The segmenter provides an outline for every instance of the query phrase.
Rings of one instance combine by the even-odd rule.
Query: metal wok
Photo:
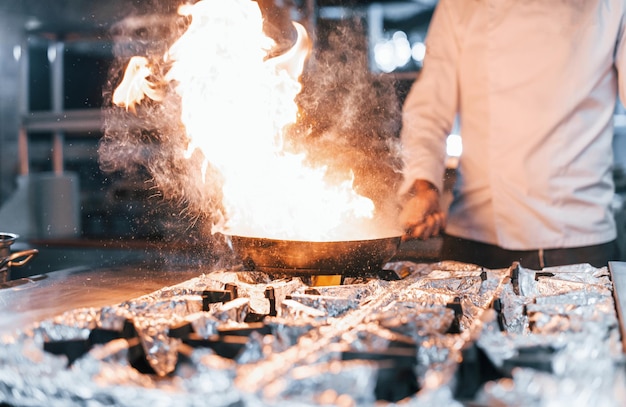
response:
[[[362,275],[376,273],[382,270],[382,266],[396,253],[401,240],[400,236],[376,239],[362,240],[318,242],[308,241],[282,240],[237,236],[230,236],[233,249],[236,255],[242,260],[245,270],[254,270],[272,273],[308,275]]]

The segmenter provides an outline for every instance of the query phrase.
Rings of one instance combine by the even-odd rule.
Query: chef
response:
[[[405,239],[428,238],[444,230],[442,258],[497,268],[507,267],[517,260],[523,266],[536,269],[565,264],[588,263],[600,267],[617,258],[616,227],[611,208],[614,191],[612,172],[613,115],[618,94],[626,102],[626,50],[625,35],[626,3],[622,0],[440,0],[435,10],[426,41],[427,52],[420,75],[413,85],[404,104],[401,138],[404,164],[404,182],[399,191],[403,202],[400,219],[405,229]],[[440,204],[445,163],[445,141],[457,118],[460,124],[463,149],[450,208],[442,208]]]

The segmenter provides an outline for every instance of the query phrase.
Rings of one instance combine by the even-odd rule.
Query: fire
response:
[[[169,49],[162,61],[170,66],[164,78],[179,96],[181,105],[181,121],[185,128],[189,143],[184,147],[188,156],[200,149],[205,161],[198,182],[211,183],[205,172],[209,165],[219,171],[223,179],[223,206],[225,210],[225,222],[214,226],[214,231],[234,235],[281,239],[319,241],[364,239],[377,237],[370,226],[375,210],[372,200],[355,193],[352,178],[333,185],[326,180],[326,168],[313,168],[305,165],[305,155],[288,153],[282,148],[285,129],[298,120],[298,108],[295,99],[301,90],[300,78],[311,46],[305,28],[293,22],[299,37],[292,49],[277,57],[269,58],[269,52],[276,43],[263,33],[263,17],[257,3],[250,0],[203,0],[191,5],[182,5],[178,13],[191,18],[188,28]],[[145,59],[132,59],[124,78],[114,95],[114,103],[131,110],[144,100],[144,95],[158,102],[163,97],[149,80],[151,73]]]
[[[147,78],[152,74],[148,65],[148,60],[144,57],[135,56],[130,60],[121,83],[115,91],[113,95],[113,103],[123,107],[134,112],[136,103],[137,105],[143,100],[145,96],[157,101],[162,100],[162,94]]]

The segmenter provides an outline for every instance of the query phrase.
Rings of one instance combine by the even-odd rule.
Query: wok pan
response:
[[[395,255],[402,237],[398,236],[377,239],[321,242],[273,239],[237,236],[230,235],[230,238],[234,252],[242,260],[245,270],[253,270],[274,273],[308,275],[338,275],[361,275],[379,272],[384,264]]]

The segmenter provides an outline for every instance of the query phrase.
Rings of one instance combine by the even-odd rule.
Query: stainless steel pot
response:
[[[11,245],[17,240],[19,236],[13,233],[0,232],[0,284],[4,284],[11,279],[10,272],[11,267],[19,267],[24,265],[30,261],[39,251],[36,249],[30,249],[11,253]]]
[[[238,236],[229,236],[233,250],[243,263],[244,269],[262,271],[272,273],[310,275],[362,275],[380,272],[382,267],[396,252],[401,240],[400,236],[376,239],[347,241],[314,242],[310,241],[280,240]]]

